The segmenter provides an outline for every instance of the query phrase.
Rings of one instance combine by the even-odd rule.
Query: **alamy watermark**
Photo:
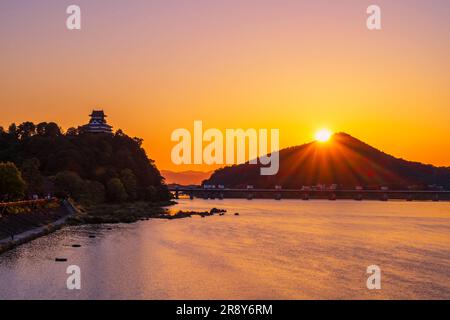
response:
[[[370,15],[367,19],[366,24],[368,29],[371,30],[381,30],[382,26],[381,25],[381,8],[377,5],[370,5],[367,9],[366,13]]]
[[[67,17],[66,24],[67,29],[72,30],[81,30],[81,8],[77,5],[71,5],[67,7],[66,12],[69,16]]]
[[[81,10],[80,6],[73,4],[67,7],[66,12],[69,16],[67,17],[66,24],[67,29],[72,30],[81,30]],[[369,30],[381,30],[381,10],[380,6],[374,4],[369,6],[368,5],[366,12],[369,16],[366,21],[366,25]]]
[[[194,121],[194,125],[193,136],[188,129],[180,128],[173,131],[171,137],[171,141],[178,142],[173,148],[171,154],[172,162],[177,165],[202,164],[212,165],[217,164],[221,165],[226,164],[230,165],[240,163],[261,164],[260,175],[274,175],[278,173],[279,167],[279,129],[246,129],[226,129],[224,137],[222,131],[214,128],[203,131],[203,121]],[[269,130],[270,132],[270,150],[268,147],[269,141]]]
[[[371,274],[370,275],[367,280],[366,285],[369,290],[380,290],[381,288],[381,270],[379,266],[376,265],[372,265],[367,267],[367,274]]]
[[[66,273],[70,275],[67,279],[66,284],[68,290],[81,290],[81,270],[79,266],[75,265],[72,265],[67,268]]]

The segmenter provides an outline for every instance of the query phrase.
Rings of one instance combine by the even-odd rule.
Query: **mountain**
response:
[[[203,180],[207,179],[212,175],[212,171],[207,172],[197,171],[188,171],[176,172],[168,170],[161,170],[161,173],[164,178],[167,184],[190,185],[200,185]]]
[[[272,188],[276,185],[280,185],[284,188],[298,188],[320,184],[330,185],[335,184],[345,187],[352,187],[357,186],[372,187],[387,186],[393,188],[405,188],[413,185],[420,188],[433,184],[450,188],[450,168],[438,167],[396,158],[381,151],[345,133],[336,133],[327,143],[313,142],[280,150],[280,163],[279,172],[273,176],[260,176],[260,165],[240,164],[216,170],[209,179],[203,182],[209,184],[222,184],[227,187],[236,188],[252,185],[259,188]]]

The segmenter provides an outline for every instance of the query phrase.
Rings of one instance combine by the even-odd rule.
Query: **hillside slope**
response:
[[[328,143],[313,142],[299,146],[287,148],[280,151],[280,168],[278,174],[273,176],[260,176],[260,165],[241,164],[217,170],[205,183],[212,184],[222,184],[228,187],[244,187],[249,184],[261,188],[271,188],[275,185],[281,185],[285,188],[300,188],[301,186],[323,184],[336,184],[348,187],[359,185],[367,187],[388,186],[392,188],[403,188],[414,185],[424,187],[430,184],[437,184],[450,188],[450,169],[437,167],[399,159],[380,151],[357,139],[345,133],[336,133]]]

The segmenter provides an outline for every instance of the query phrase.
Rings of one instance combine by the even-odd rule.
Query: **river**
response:
[[[21,246],[0,256],[0,299],[426,299],[450,299],[450,202],[403,202],[350,201],[252,200],[233,199],[221,200],[181,199],[172,210],[208,210],[214,207],[228,209],[226,216],[198,217],[176,220],[152,220],[129,224],[69,227]],[[81,290],[68,290],[66,285],[68,265],[78,265],[81,271]],[[381,290],[367,290],[367,268],[372,264],[381,268]],[[55,262],[55,258],[67,258],[68,262]],[[80,244],[81,248],[73,248],[72,244]]]

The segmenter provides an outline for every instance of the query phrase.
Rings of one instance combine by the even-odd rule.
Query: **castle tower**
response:
[[[90,115],[91,120],[90,118],[89,124],[83,126],[83,128],[84,132],[93,133],[112,133],[112,126],[108,125],[106,119],[107,116],[105,115],[103,110],[94,110]]]

